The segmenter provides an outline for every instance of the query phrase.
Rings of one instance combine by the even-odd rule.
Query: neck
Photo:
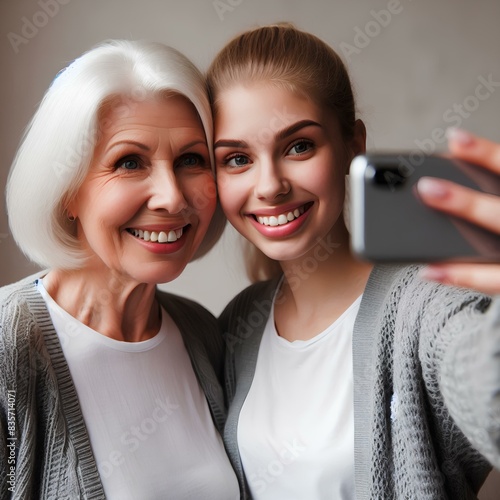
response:
[[[280,335],[290,340],[306,340],[315,336],[331,324],[362,294],[373,265],[355,259],[350,250],[348,234],[345,229],[335,236],[329,235],[307,254],[299,259],[280,263],[285,276],[282,288],[276,299],[275,316],[277,329]]]
[[[115,340],[130,342],[136,342],[146,340],[153,337],[159,330],[161,323],[161,316],[159,306],[155,298],[156,285],[152,284],[138,283],[115,272],[90,269],[71,271],[52,270],[44,277],[43,282],[48,293],[62,308],[79,321],[96,331]]]

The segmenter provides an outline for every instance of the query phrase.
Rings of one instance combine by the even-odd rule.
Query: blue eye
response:
[[[250,162],[249,158],[246,156],[238,154],[233,156],[229,158],[225,161],[225,164],[230,167],[242,167],[248,165]]]
[[[131,157],[127,157],[129,158],[124,158],[119,160],[116,164],[117,169],[118,168],[122,168],[128,170],[135,170],[139,168],[140,168],[140,163],[138,159]]]
[[[183,157],[181,163],[185,166],[195,166],[199,164],[201,159],[194,155],[190,155]]]
[[[295,143],[287,152],[287,154],[296,155],[300,155],[308,152],[313,146],[312,142],[304,140],[300,140]]]
[[[178,162],[178,166],[183,167],[204,167],[207,163],[207,162],[201,155],[197,154],[188,154],[181,157]]]

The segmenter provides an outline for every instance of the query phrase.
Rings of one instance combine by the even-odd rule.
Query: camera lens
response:
[[[379,186],[394,189],[402,186],[406,181],[406,177],[400,170],[397,166],[389,166],[385,167],[381,167],[375,170],[373,178],[374,183]]]

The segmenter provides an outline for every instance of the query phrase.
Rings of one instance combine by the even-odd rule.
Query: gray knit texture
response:
[[[44,302],[31,278],[0,289],[0,499],[104,499],[105,497],[75,388],[57,336]],[[222,433],[225,417],[224,397],[221,383],[223,368],[223,343],[214,317],[199,305],[186,299],[159,292],[157,297],[179,327],[201,387],[205,393],[217,429]],[[15,441],[9,441],[8,424],[9,410],[8,391],[15,392]],[[15,484],[13,489],[8,481],[10,451],[6,446],[15,442]]]
[[[500,301],[471,291],[438,285],[420,280],[417,267],[381,266],[374,269],[365,290],[353,333],[355,441],[355,475],[356,499],[467,500],[475,498],[492,465],[500,467],[500,326]],[[239,414],[253,379],[260,342],[277,281],[255,284],[238,295],[221,315],[220,323],[226,338],[226,385],[230,405],[225,432],[226,446],[236,471],[243,473],[236,440]]]

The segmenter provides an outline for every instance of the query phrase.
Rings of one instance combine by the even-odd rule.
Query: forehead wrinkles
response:
[[[133,141],[150,144],[152,142],[156,143],[162,140],[180,141],[184,142],[194,140],[206,141],[204,130],[195,112],[191,113],[189,109],[174,109],[174,113],[169,116],[169,106],[159,106],[159,109],[152,108],[139,110],[136,114],[128,116],[120,116],[121,110],[110,110],[102,117],[98,145],[107,149],[106,145],[112,146],[115,142],[122,142]]]
[[[153,97],[143,100],[136,100],[123,96],[119,96],[103,104],[98,115],[98,119],[102,129],[105,130],[117,123],[144,123],[148,125],[170,128],[174,128],[177,126],[193,126],[193,124],[202,127],[202,123],[197,111],[193,103],[183,96],[177,95]]]

